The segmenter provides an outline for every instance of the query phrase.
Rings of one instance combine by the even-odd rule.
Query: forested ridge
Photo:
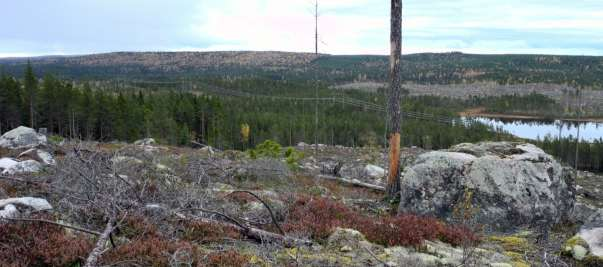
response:
[[[82,56],[48,57],[25,59],[0,59],[0,64],[9,75],[20,77],[29,59],[33,63],[41,74],[50,73],[61,74],[62,78],[77,79],[173,79],[185,77],[259,77],[280,80],[294,80],[303,81],[315,78],[330,83],[341,83],[353,81],[387,81],[388,60],[387,56],[367,56],[361,55],[345,56],[274,52],[122,52]],[[530,83],[550,83],[589,87],[599,90],[603,84],[603,61],[602,57],[586,56],[520,55],[485,55],[454,53],[421,53],[402,56],[403,81],[431,84],[467,83],[481,81],[493,81],[503,84]]]

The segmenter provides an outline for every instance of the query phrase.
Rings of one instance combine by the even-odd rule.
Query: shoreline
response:
[[[543,116],[535,115],[506,114],[485,112],[485,108],[473,108],[457,113],[461,116],[466,117],[479,117],[495,119],[505,119],[528,120],[560,120],[566,122],[571,122],[594,123],[603,123],[603,117],[588,117],[577,119],[579,118],[547,118]]]

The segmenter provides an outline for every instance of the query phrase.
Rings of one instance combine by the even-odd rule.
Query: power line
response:
[[[318,97],[315,91],[315,97],[298,97],[276,96],[250,93],[239,90],[232,90],[208,84],[204,84],[203,88],[199,88],[196,90],[203,92],[218,95],[234,97],[260,98],[274,100],[299,101],[315,101],[318,105],[318,102],[335,102],[347,105],[361,108],[382,113],[386,112],[386,108],[378,104],[356,99],[342,96],[334,97]],[[401,110],[402,117],[408,118],[435,122],[454,126],[459,124],[466,127],[471,124],[473,120],[434,114],[407,110]],[[185,84],[185,82],[135,82],[133,83],[156,84]],[[317,107],[315,107],[315,111],[317,111]]]

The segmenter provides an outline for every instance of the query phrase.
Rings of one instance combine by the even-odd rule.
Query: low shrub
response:
[[[7,223],[0,223],[0,266],[70,266],[83,264],[88,254],[92,250],[93,242],[87,236],[77,233],[70,233],[61,227],[39,222],[9,222]]]
[[[163,266],[169,266],[171,256],[177,251],[182,250],[186,250],[190,252],[190,258],[195,262],[199,262],[199,251],[196,249],[188,242],[176,241],[164,239],[158,236],[152,236],[144,238],[137,239],[122,245],[103,254],[101,260],[102,264],[107,265],[118,263],[128,266],[128,262],[136,263],[136,266],[152,266],[156,267]]]
[[[212,223],[200,221],[190,221],[183,223],[183,228],[182,239],[187,241],[203,243],[214,242],[221,241],[227,238],[232,239],[240,239],[241,235],[237,229],[233,227]]]
[[[51,135],[48,137],[48,141],[53,144],[59,144],[64,141],[64,138],[62,136],[56,135]]]
[[[136,238],[142,238],[152,236],[158,236],[158,231],[157,226],[149,222],[145,217],[141,216],[127,216],[124,220],[120,226],[117,233],[129,239]]]
[[[272,140],[267,140],[262,143],[256,146],[256,147],[257,148],[248,150],[248,152],[249,156],[253,159],[262,158],[278,158],[280,157],[282,148],[281,145],[276,142]]]
[[[206,257],[205,263],[204,263],[199,266],[208,267],[236,267],[245,266],[249,264],[250,258],[249,256],[243,255],[233,250],[226,251],[218,252],[213,252],[209,253]]]
[[[304,153],[296,150],[296,149],[292,147],[288,147],[285,151],[284,155],[286,161],[288,165],[291,169],[297,169],[298,167],[298,162],[304,157]]]
[[[479,238],[465,227],[448,225],[434,218],[417,216],[410,214],[375,218],[363,215],[347,207],[341,203],[324,198],[299,197],[290,208],[288,216],[283,227],[285,231],[309,234],[312,239],[323,241],[338,227],[355,229],[363,233],[369,241],[386,246],[420,246],[423,240],[433,240],[438,239],[456,246],[470,242],[478,242]]]

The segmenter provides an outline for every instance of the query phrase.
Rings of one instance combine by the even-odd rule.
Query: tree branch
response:
[[[110,237],[114,227],[115,218],[110,217],[106,225],[105,229],[99,237],[96,243],[95,247],[90,253],[86,261],[85,267],[94,267],[98,266],[98,261],[104,250],[102,249],[106,246],[107,241]]]
[[[254,193],[249,191],[243,190],[238,190],[230,193],[229,195],[231,195],[235,193],[246,193],[252,196],[261,202],[264,206],[269,212],[272,219],[273,224],[276,226],[280,233],[280,234],[285,235],[285,233],[282,229],[280,225],[279,225],[273,212],[269,205],[267,203]]]
[[[34,222],[39,222],[53,225],[70,229],[90,234],[99,236],[102,233],[96,231],[90,230],[83,228],[75,226],[65,224],[53,221],[42,219],[19,218],[1,218],[4,220],[13,221]]]

